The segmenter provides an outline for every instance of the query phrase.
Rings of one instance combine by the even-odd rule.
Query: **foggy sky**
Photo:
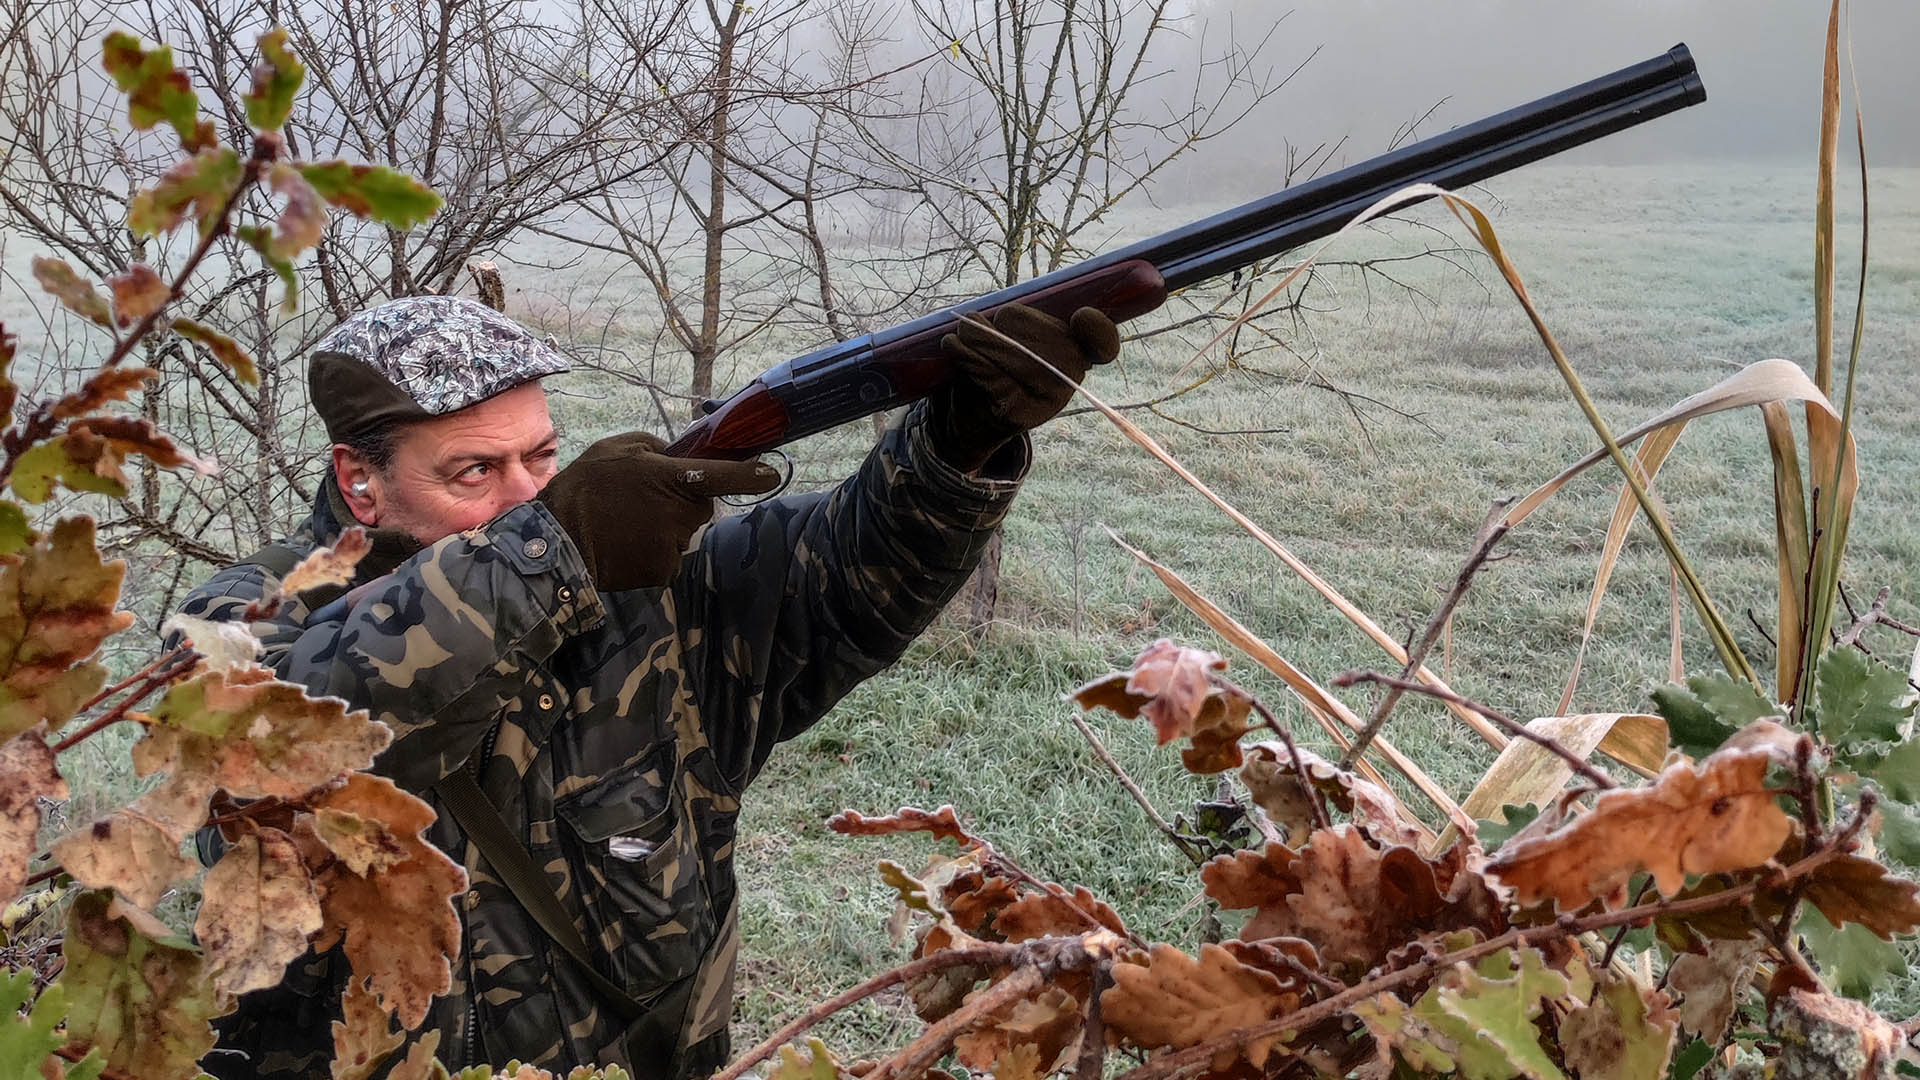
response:
[[[1278,68],[1291,67],[1318,45],[1323,49],[1257,120],[1257,128],[1306,146],[1350,135],[1343,159],[1349,163],[1382,151],[1393,130],[1444,97],[1449,100],[1420,131],[1433,134],[1663,52],[1678,41],[1691,48],[1708,91],[1708,101],[1562,157],[1562,161],[1619,163],[1732,158],[1812,161],[1816,151],[1821,70],[1828,5],[1818,0],[1304,0],[1193,0],[1194,13],[1218,36],[1230,18],[1236,40],[1251,41],[1281,18],[1267,54]],[[1853,53],[1866,119],[1870,164],[1920,165],[1920,0],[1852,0]],[[1235,147],[1207,146],[1210,167],[1260,164],[1262,139],[1235,136]],[[1842,161],[1853,155],[1851,117],[1843,119]]]

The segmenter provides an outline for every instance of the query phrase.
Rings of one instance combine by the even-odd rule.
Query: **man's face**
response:
[[[527,383],[454,413],[408,424],[402,431],[389,469],[384,473],[370,472],[336,447],[336,470],[349,506],[364,524],[403,530],[424,544],[483,524],[536,495],[557,471],[558,442],[543,391],[537,383]],[[367,482],[367,495],[356,496],[351,489],[360,480]]]

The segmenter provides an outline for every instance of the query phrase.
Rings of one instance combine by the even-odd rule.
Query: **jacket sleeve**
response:
[[[1031,456],[1026,439],[1007,445],[979,476],[966,475],[937,457],[927,437],[923,402],[883,436],[854,475],[830,491],[779,499],[710,526],[675,586],[682,638],[705,738],[728,782],[738,791],[757,773],[775,744],[812,726],[853,686],[895,661],[965,583],[1010,505]]]
[[[396,737],[374,768],[408,790],[423,791],[466,761],[502,708],[525,688],[537,668],[569,637],[595,627],[605,615],[572,542],[542,505],[531,503],[515,507],[487,525],[442,539],[350,598],[306,615],[303,608],[264,631],[267,662],[281,678],[304,685],[311,694],[336,696],[392,728]],[[218,574],[189,600],[188,613],[211,617],[236,614],[248,590],[255,596],[265,589],[266,577],[253,567],[240,567]]]

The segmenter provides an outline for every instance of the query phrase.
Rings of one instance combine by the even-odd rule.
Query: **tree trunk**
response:
[[[997,605],[1003,545],[1003,532],[996,528],[972,579],[967,630],[969,636],[977,641],[984,640],[994,620]]]

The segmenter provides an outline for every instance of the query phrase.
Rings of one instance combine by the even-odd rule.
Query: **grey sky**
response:
[[[1273,0],[1194,0],[1194,9],[1217,36],[1231,14],[1236,39],[1251,40],[1284,13],[1270,49],[1277,66],[1290,66],[1318,45],[1325,46],[1259,124],[1305,146],[1350,133],[1346,161],[1377,154],[1396,127],[1445,96],[1450,100],[1422,130],[1430,134],[1652,56],[1683,40],[1693,52],[1708,90],[1708,103],[1615,136],[1581,152],[1591,161],[1638,162],[1679,158],[1812,158],[1816,144],[1820,75],[1827,6],[1819,0],[1309,0],[1293,6]],[[1852,0],[1852,36],[1872,163],[1920,165],[1920,3],[1915,0]],[[1240,143],[1238,153],[1214,145],[1205,155],[1215,167],[1241,157],[1254,164],[1256,140]]]

